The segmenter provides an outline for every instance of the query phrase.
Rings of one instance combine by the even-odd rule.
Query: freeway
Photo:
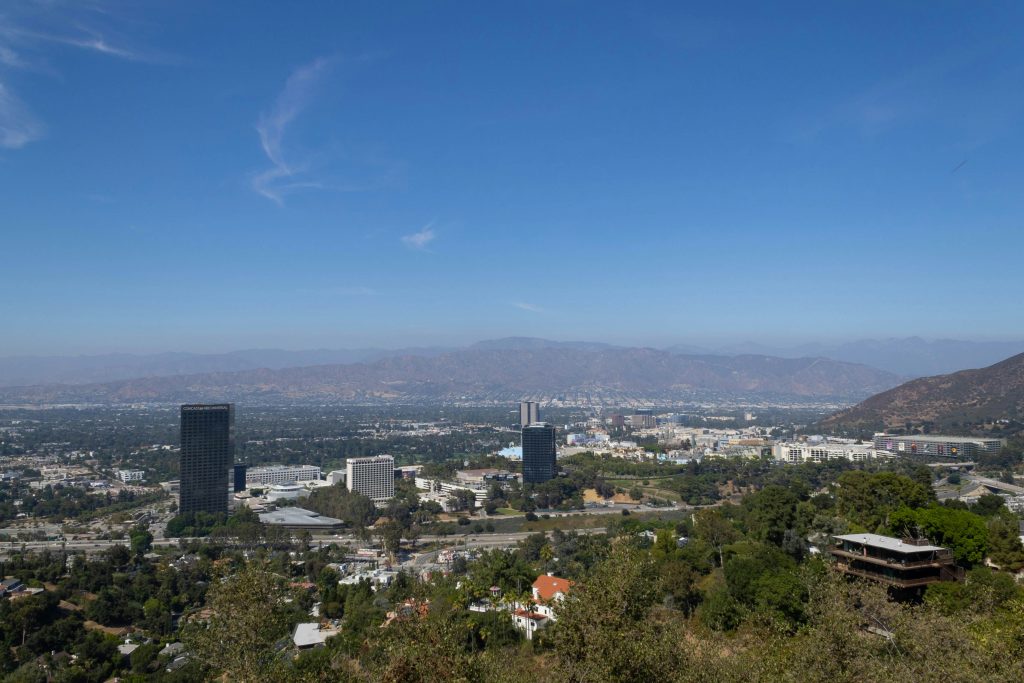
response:
[[[14,542],[0,544],[0,558],[6,559],[16,552],[24,551],[61,550],[71,552],[98,553],[117,545],[128,545],[127,540],[81,540]],[[417,539],[418,543],[446,543],[463,548],[489,548],[510,547],[529,536],[538,532],[516,532],[512,533],[482,533],[465,536],[423,536]],[[311,547],[356,542],[356,537],[335,535],[334,536],[312,537]],[[185,538],[183,539],[154,539],[153,547],[177,547],[179,542],[201,541],[201,538]],[[405,563],[409,565],[423,565],[431,563],[430,555],[436,555],[437,550],[426,553],[414,555],[414,559]],[[590,534],[605,533],[606,528],[578,529],[578,533]]]

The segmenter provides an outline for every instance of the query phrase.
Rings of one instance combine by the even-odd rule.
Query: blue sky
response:
[[[593,2],[397,3],[22,2],[7,0],[0,13],[0,354],[429,345],[514,335],[651,344],[714,340],[796,341],[913,335],[978,338],[1023,337],[1024,56],[1022,3],[597,3]]]

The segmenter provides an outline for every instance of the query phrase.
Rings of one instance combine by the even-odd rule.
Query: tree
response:
[[[130,535],[130,545],[132,554],[137,558],[141,557],[150,551],[152,547],[153,536],[146,525],[141,525],[134,528]]]
[[[558,620],[551,635],[557,660],[556,681],[663,681],[680,679],[691,667],[687,651],[678,646],[683,639],[678,622],[659,623],[649,617],[656,598],[656,577],[653,563],[627,544],[620,542],[614,546],[608,560],[600,564],[592,575],[574,586],[558,611]]]
[[[928,538],[932,542],[951,549],[958,562],[970,565],[979,563],[984,559],[988,545],[988,531],[983,518],[968,511],[949,508],[937,505],[915,510],[907,508],[901,508],[890,515],[890,526],[897,534]]]
[[[197,658],[213,670],[225,672],[230,680],[255,682],[266,680],[279,664],[275,644],[287,634],[294,619],[282,578],[250,563],[237,573],[210,586],[206,603],[212,614],[206,622],[194,621],[183,632],[183,640]]]
[[[1024,546],[1020,541],[1019,522],[1017,517],[1004,508],[997,514],[991,517],[987,524],[988,529],[989,553],[991,561],[1006,571],[1018,571],[1024,567]]]
[[[787,530],[793,528],[796,518],[796,509],[800,499],[789,490],[777,485],[769,485],[757,493],[746,497],[743,502],[743,507],[746,514],[747,525],[757,538],[781,546]]]
[[[719,561],[719,566],[724,566],[724,557],[723,552],[724,546],[738,539],[738,533],[732,525],[722,514],[719,509],[705,509],[694,514],[693,519],[694,534],[695,538],[705,541],[715,550]]]
[[[889,472],[868,473],[860,470],[845,472],[838,477],[834,485],[836,493],[836,509],[838,514],[869,530],[874,531],[887,524],[889,514],[901,507],[914,508],[924,507],[933,501],[933,494],[931,489],[908,477]]]

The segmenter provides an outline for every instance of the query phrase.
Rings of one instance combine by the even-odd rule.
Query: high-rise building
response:
[[[527,483],[541,483],[554,478],[557,474],[556,459],[556,432],[554,426],[543,422],[537,422],[522,428],[522,443],[523,457],[522,461],[523,475],[523,481]]]
[[[246,490],[247,486],[247,482],[246,478],[247,472],[247,464],[237,463],[233,465],[233,492],[236,493]]]
[[[227,513],[234,454],[234,404],[190,404],[181,406],[180,496],[179,513],[186,514],[198,512]]]
[[[539,403],[534,401],[522,401],[520,404],[520,422],[522,428],[534,423],[540,422]]]
[[[388,454],[379,456],[358,458],[349,458],[346,463],[346,483],[348,490],[360,493],[370,498],[377,505],[385,503],[394,497],[394,481],[395,477],[394,458]]]

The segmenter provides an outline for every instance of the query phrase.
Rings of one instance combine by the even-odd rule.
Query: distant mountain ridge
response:
[[[824,428],[842,430],[901,428],[908,422],[915,423],[929,422],[940,428],[949,428],[986,419],[1024,420],[1024,352],[985,368],[966,370],[949,374],[916,379],[871,397],[857,405],[832,415],[820,423]]]
[[[784,359],[761,356],[686,356],[653,349],[612,347],[595,350],[543,346],[536,349],[469,348],[431,356],[410,355],[385,358],[370,363],[334,364],[294,368],[248,370],[146,378],[82,385],[53,385],[0,388],[0,403],[113,403],[235,400],[240,402],[325,401],[517,400],[524,396],[556,396],[584,394],[616,399],[621,397],[674,398],[705,396],[777,396],[855,400],[898,384],[898,376],[865,366],[818,358]]]
[[[147,354],[114,353],[88,356],[22,356],[0,357],[0,387],[52,384],[91,384],[138,378],[340,364],[365,363],[408,355],[430,357],[463,349],[488,350],[515,350],[564,349],[595,351],[631,348],[601,342],[561,341],[524,337],[483,340],[467,347],[434,347],[289,350],[273,349],[251,349],[209,354],[178,352]],[[1024,342],[970,342],[951,340],[930,341],[913,337],[905,339],[865,340],[836,345],[810,344],[787,348],[748,343],[706,348],[689,344],[678,344],[665,349],[673,354],[719,356],[759,355],[793,359],[818,357],[866,365],[906,377],[940,374],[970,367],[982,367],[1024,350]]]
[[[51,384],[90,384],[145,377],[155,377],[217,372],[228,372],[266,368],[275,369],[330,364],[344,364],[375,361],[382,358],[403,355],[431,356],[454,350],[447,347],[423,347],[394,350],[375,348],[330,350],[322,349],[292,351],[277,349],[252,349],[213,354],[174,352],[151,354],[133,354],[119,353],[72,356],[20,356],[0,357],[0,387]]]
[[[788,358],[807,357],[822,357],[867,365],[908,377],[928,376],[953,372],[967,368],[984,367],[1024,351],[1024,340],[1004,341],[967,341],[946,339],[928,340],[918,337],[905,338],[865,339],[837,344],[812,343],[788,347],[772,346],[749,342],[709,348],[705,352],[726,355],[759,354]],[[692,345],[677,345],[668,349],[684,353],[700,352]]]

